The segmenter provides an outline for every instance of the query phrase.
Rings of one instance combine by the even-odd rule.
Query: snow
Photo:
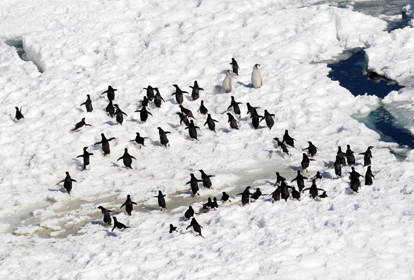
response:
[[[380,142],[378,134],[352,118],[352,114],[367,113],[379,104],[378,98],[370,96],[355,96],[327,77],[329,70],[326,63],[338,56],[346,49],[366,47],[370,68],[407,86],[399,92],[390,93],[382,102],[391,106],[411,103],[411,28],[396,30],[389,34],[382,19],[312,1],[106,1],[13,0],[0,2],[0,80],[3,112],[1,118],[0,237],[3,245],[0,249],[0,278],[6,279],[208,279],[411,279],[414,275],[411,265],[414,257],[409,248],[413,248],[413,151],[401,162],[391,153],[398,144]],[[273,192],[276,170],[289,181],[296,177],[307,141],[312,141],[319,150],[305,175],[309,179],[319,170],[325,177],[316,184],[327,191],[328,198],[316,201],[303,194],[301,202],[291,200],[272,203],[268,195],[241,208],[239,194],[249,185],[267,194]],[[364,175],[362,152],[373,145],[374,185],[362,187],[358,195],[349,190],[349,167],[343,167],[343,177],[336,178],[332,165],[339,145],[345,150],[349,143],[357,158],[356,171]],[[186,94],[183,105],[195,114],[195,123],[200,127],[198,141],[191,140],[185,127],[179,124],[173,84],[188,92],[195,79],[204,90],[195,102]],[[236,198],[213,211],[196,215],[205,239],[197,236],[182,215],[190,204],[198,212],[209,196],[220,198],[223,190]],[[166,102],[159,109],[150,103],[151,116],[143,124],[136,113],[148,85],[159,88]],[[275,125],[270,131],[262,121],[259,129],[253,129],[246,110],[247,102],[275,115]],[[109,85],[117,89],[115,102],[127,115],[122,126],[106,115],[107,97],[101,94]],[[192,198],[188,182],[191,172],[200,178],[199,168],[212,175],[213,189],[204,189],[200,184],[200,197]],[[242,115],[238,118],[239,130],[230,129],[226,119],[231,96],[241,103]],[[221,94],[221,85],[233,56],[239,62],[239,76],[232,75],[232,92]],[[283,154],[274,144],[274,137],[281,138],[286,128],[295,140],[297,149],[290,148],[291,156]],[[111,210],[119,221],[130,227],[122,231],[103,225],[99,205]],[[206,117],[197,112],[201,99],[217,121],[215,134],[203,125]],[[259,63],[264,85],[258,89],[250,88],[252,66]],[[100,145],[92,145],[101,140],[101,133],[117,139],[110,142],[112,153],[104,158]],[[5,44],[11,40],[22,40],[28,62],[21,60],[14,47]],[[70,195],[57,183],[63,179],[67,170],[75,181]],[[137,205],[130,217],[120,207],[129,193]],[[136,159],[129,170],[118,160],[126,148]],[[169,132],[170,147],[165,148],[160,145],[157,126]],[[84,172],[80,155],[85,145],[92,154],[91,163]],[[156,196],[159,189],[166,194],[167,211],[159,211]],[[87,93],[91,95],[94,111],[88,114],[82,104]],[[136,132],[148,138],[143,148],[132,142]],[[70,131],[83,117],[92,125],[75,132]],[[13,121],[15,106],[21,107],[25,119]],[[177,225],[178,233],[168,234],[169,224]]]

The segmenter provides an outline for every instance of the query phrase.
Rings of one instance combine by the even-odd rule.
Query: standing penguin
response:
[[[203,185],[205,188],[209,188],[209,190],[212,186],[212,183],[210,179],[212,177],[214,177],[214,175],[207,175],[203,170],[199,170],[201,174]]]
[[[228,117],[228,121],[229,123],[231,128],[234,129],[238,129],[238,125],[236,120],[231,113],[227,113]]]
[[[197,128],[200,129],[199,127],[195,125],[193,120],[191,120],[189,126],[188,126],[184,129],[188,129],[189,131],[189,135],[191,139],[194,139],[198,141],[197,134]]]
[[[260,88],[262,85],[262,79],[260,69],[259,71],[258,66],[260,66],[260,64],[255,64],[253,68],[253,73],[252,71],[251,79],[252,87],[255,88]]]
[[[309,146],[306,148],[302,150],[308,150],[309,155],[312,157],[317,153],[317,147],[313,145],[314,144],[310,141],[308,141]]]
[[[255,107],[249,104],[251,103],[247,102],[246,104],[247,108],[247,114],[251,114],[249,115],[251,116],[257,113],[257,110],[255,110],[261,108],[259,107]]]
[[[136,158],[132,156],[128,153],[128,149],[126,148],[125,148],[123,156],[122,156],[116,161],[120,161],[118,160],[123,159],[123,162],[126,168],[128,168],[132,169],[131,165],[132,163],[132,159],[135,159],[136,161]]]
[[[208,113],[208,109],[204,106],[204,102],[205,101],[201,100],[201,103],[199,108],[198,111],[199,112],[204,115],[206,115]]]
[[[104,215],[103,220],[103,222],[110,225],[112,224],[112,220],[111,217],[110,212],[114,212],[112,211],[107,209],[101,206],[99,206],[98,209],[100,209],[102,214]]]
[[[69,176],[69,172],[66,172],[66,176],[65,179],[64,179],[58,183],[58,184],[62,182],[64,182],[64,187],[68,193],[69,194],[70,194],[72,187],[72,182],[77,182],[76,180],[72,179],[70,175]]]
[[[189,126],[190,123],[187,116],[184,114],[180,112],[175,113],[179,116],[180,120],[180,126],[183,122],[185,125],[185,126]]]
[[[373,179],[374,177],[374,176],[371,170],[371,166],[368,166],[365,176],[365,185],[372,185],[373,183],[372,177]]]
[[[239,105],[240,104],[244,104],[240,102],[236,102],[234,96],[231,96],[231,103],[228,107],[227,110],[231,108],[232,106],[233,108],[233,112],[238,115],[239,115],[240,118],[241,115],[241,111]]]
[[[361,153],[359,154],[364,155],[364,166],[366,166],[371,165],[371,161],[372,155],[371,148],[372,150],[373,146],[369,146],[366,151],[366,152]]]
[[[339,158],[341,164],[345,166],[346,164],[345,157],[345,153],[342,152],[341,147],[342,146],[338,146],[337,155]]]
[[[281,176],[279,172],[276,172],[276,181],[274,185],[275,186],[279,185],[283,182],[286,181],[286,178],[282,177],[284,176]]]
[[[305,187],[304,179],[308,179],[308,178],[303,176],[300,172],[301,171],[297,170],[297,177],[292,180],[291,182],[295,181],[296,180],[299,191],[300,193]]]
[[[145,138],[148,138],[146,137],[141,137],[139,132],[136,132],[136,136],[134,140],[130,140],[130,142],[136,142],[139,146],[143,145],[141,146],[145,146],[144,144]]]
[[[118,90],[113,88],[109,85],[107,90],[101,93],[101,95],[105,93],[107,93],[108,100],[113,101],[115,98],[115,91],[116,91]]]
[[[355,164],[355,158],[353,153],[354,153],[351,149],[349,144],[348,143],[347,148],[345,155],[347,160],[347,163],[349,166]]]
[[[198,235],[204,238],[204,237],[201,232],[201,228],[204,228],[200,225],[199,225],[195,218],[192,218],[191,224],[185,229],[187,229],[192,226],[194,231],[198,233]]]
[[[155,96],[154,95],[154,88],[151,87],[153,86],[148,85],[148,87],[146,88],[142,88],[146,90],[146,97],[149,98],[147,99],[151,101],[153,100]]]
[[[122,204],[120,208],[124,207],[125,205],[125,209],[128,215],[131,216],[131,213],[133,209],[133,204],[137,205],[137,203],[133,202],[131,199],[129,193],[127,196],[127,200]]]
[[[207,123],[209,129],[215,132],[216,132],[215,129],[215,122],[219,122],[218,121],[213,119],[210,114],[208,114],[206,122],[204,123],[204,127]]]
[[[194,217],[195,213],[195,212],[192,207],[193,206],[189,206],[189,207],[184,214],[184,216],[186,219],[187,220],[188,220],[193,217]]]
[[[277,143],[278,147],[280,147],[284,153],[288,154],[289,155],[290,155],[288,150],[285,144],[276,137],[277,138],[273,138]]]
[[[306,192],[304,191],[309,190],[310,196],[315,199],[317,196],[318,198],[318,190],[325,192],[325,190],[318,188],[317,187],[315,182],[315,178],[313,181],[312,179],[312,184],[310,188],[307,188],[302,191],[302,192]]]
[[[20,111],[18,107],[15,107],[16,110],[15,117],[16,120],[20,120],[20,119],[24,118],[24,117],[21,111],[22,107],[20,107]]]
[[[226,72],[226,76],[222,83],[222,92],[225,93],[231,92],[232,88],[232,86],[230,70],[227,70]]]
[[[186,108],[181,105],[179,105],[180,109],[183,114],[189,118],[191,118],[195,119],[195,117],[193,115],[192,111]]]
[[[337,154],[336,159],[334,163],[334,167],[335,175],[339,177],[343,176],[342,175],[342,171],[341,173],[342,170],[341,168],[342,166],[342,158],[338,155]]]
[[[232,57],[232,62],[230,63],[232,66],[233,74],[234,72],[237,76],[238,74],[239,67],[235,59],[233,58]]]
[[[166,134],[172,133],[168,131],[163,131],[161,127],[158,127],[159,134],[160,138],[160,144],[164,146],[165,147],[169,146],[169,141]]]
[[[87,94],[87,100],[81,104],[80,105],[80,106],[85,105],[87,112],[91,112],[93,111],[92,102],[90,98],[90,96],[91,95]]]
[[[266,109],[264,112],[264,117],[262,117],[260,121],[262,121],[264,118],[266,122],[266,124],[269,128],[270,131],[273,125],[274,125],[274,121],[273,117],[275,116],[274,114],[270,114]]]
[[[142,110],[137,110],[134,112],[140,112],[140,119],[142,122],[146,122],[146,121],[148,117],[148,115],[152,115],[151,116],[153,115],[148,111],[147,110],[145,106],[144,106],[140,109]]]
[[[87,165],[89,165],[90,161],[90,155],[93,155],[93,153],[89,153],[87,150],[88,147],[84,147],[83,150],[83,154],[78,156],[77,157],[77,158],[82,157],[83,157],[83,159],[84,165],[83,170],[85,170]]]
[[[263,116],[258,115],[256,111],[253,115],[251,115],[252,122],[252,126],[256,129],[259,128],[260,118],[263,118]]]
[[[295,147],[294,144],[295,139],[291,137],[288,133],[288,131],[286,128],[285,133],[283,137],[283,142],[284,142],[288,145],[292,147]]]
[[[184,99],[183,98],[183,93],[187,93],[189,92],[183,91],[178,87],[179,86],[175,84],[173,85],[176,89],[176,92],[171,95],[175,95],[177,103],[180,104],[182,104]]]
[[[190,184],[192,192],[192,195],[193,197],[198,194],[199,196],[198,190],[199,192],[198,182],[202,181],[200,180],[198,180],[193,173],[190,173],[190,181],[186,182],[186,184]]]
[[[310,161],[314,161],[314,159],[309,159],[309,158],[304,152],[303,154],[303,158],[301,164],[302,170],[306,170],[307,173],[307,169],[309,166]]]
[[[194,86],[188,86],[193,89],[192,90],[191,96],[193,100],[195,100],[199,98],[199,92],[200,90],[204,91],[204,89],[199,87],[198,83],[196,82],[198,81],[194,81]]]
[[[110,147],[109,142],[117,138],[114,137],[107,139],[104,134],[105,133],[101,133],[101,139],[103,139],[99,142],[97,142],[93,145],[102,144],[102,149],[104,153],[104,157],[105,156],[109,154],[110,154]]]
[[[114,104],[114,105],[116,109],[115,116],[116,114],[116,121],[120,124],[122,125],[123,121],[123,115],[128,116],[126,113],[121,110],[117,104]]]
[[[154,89],[156,92],[154,99],[154,103],[156,107],[160,108],[162,103],[161,101],[165,102],[165,101],[161,95],[158,88],[154,88]]]
[[[110,100],[105,110],[106,110],[106,111],[111,118],[114,117],[115,113],[115,108],[112,102],[112,100]]]
[[[159,191],[158,194],[158,196],[156,196],[158,199],[158,204],[161,208],[160,210],[162,211],[163,209],[167,209],[165,199],[164,197],[167,196],[161,193],[163,192]]]
[[[245,190],[244,189],[243,193],[237,194],[242,196],[241,198],[242,206],[247,205],[245,204],[249,204],[250,200],[250,194],[251,196],[250,189],[252,187],[248,186],[247,186]]]

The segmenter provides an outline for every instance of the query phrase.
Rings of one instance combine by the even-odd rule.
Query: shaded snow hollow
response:
[[[413,201],[413,155],[411,151],[405,161],[397,161],[390,151],[398,148],[396,144],[380,142],[379,135],[352,118],[351,114],[369,112],[378,105],[378,98],[370,96],[355,96],[327,77],[329,70],[325,62],[334,59],[346,49],[366,47],[370,66],[377,72],[403,83],[409,80],[412,63],[404,63],[405,71],[398,62],[409,60],[414,52],[408,39],[413,31],[409,28],[388,33],[383,20],[349,10],[321,5],[305,6],[319,1],[109,1],[14,1],[0,2],[0,79],[2,102],[1,126],[0,251],[0,278],[5,279],[369,279],[410,279],[414,277],[412,248],[414,244]],[[303,194],[303,200],[272,203],[266,196],[242,208],[239,197],[213,211],[196,216],[205,239],[196,236],[182,217],[189,204],[198,210],[208,197],[220,198],[223,191],[236,195],[249,185],[268,194],[274,190],[275,172],[279,172],[290,181],[296,176],[307,141],[312,141],[319,149],[305,176],[310,177],[320,170],[326,178],[316,183],[330,196],[322,201],[316,201]],[[343,168],[343,177],[336,178],[332,165],[339,145],[345,150],[348,143],[356,153],[364,152],[368,146],[373,145],[374,185],[364,186],[357,195],[349,190],[348,167]],[[172,84],[176,84],[188,92],[195,79],[203,89],[200,100],[194,101],[186,94],[183,105],[192,110],[200,127],[198,141],[191,141],[184,126],[179,124]],[[150,105],[152,116],[142,124],[137,113],[147,85],[157,86],[166,102],[160,108]],[[246,102],[275,114],[275,125],[270,131],[262,121],[260,129],[254,130],[246,112]],[[117,89],[115,102],[128,114],[122,126],[106,115],[107,98],[102,94],[109,84]],[[200,189],[201,197],[192,198],[187,183],[192,172],[199,178],[199,168],[212,175],[213,189]],[[230,95],[243,104],[239,130],[231,130],[227,122],[227,108],[230,104]],[[130,227],[122,232],[103,225],[98,205],[113,210],[118,220]],[[239,76],[233,76],[233,92],[218,93],[232,57],[240,64]],[[291,149],[291,156],[283,155],[271,138],[281,138],[286,128],[296,140],[297,149]],[[217,122],[216,134],[204,127],[205,117],[197,112],[201,98]],[[14,49],[4,42],[15,39],[22,40],[27,59],[35,61],[44,72],[40,73],[33,63],[22,61]],[[252,68],[255,63],[260,63],[264,86],[258,90],[249,87]],[[111,155],[104,157],[98,143],[101,133],[117,139],[111,142]],[[85,145],[93,155],[88,170],[82,172],[82,162],[77,157]],[[119,209],[128,194],[138,203],[130,217]],[[70,195],[57,183],[65,177],[65,170],[76,180]],[[118,159],[126,147],[136,159],[127,170]],[[170,147],[160,147],[157,126],[169,131]],[[159,189],[166,194],[167,210],[160,212],[155,197]],[[79,105],[86,100],[86,93],[91,95],[95,111],[88,113]],[[77,132],[70,131],[83,116],[92,125]],[[137,132],[149,138],[140,150],[132,140]],[[17,122],[13,120],[15,106],[21,107],[25,118]],[[365,174],[361,156],[357,155],[356,171]],[[385,101],[401,100],[400,93],[393,93]],[[178,227],[178,233],[168,234],[170,222]],[[410,87],[405,87],[405,95],[411,93]]]

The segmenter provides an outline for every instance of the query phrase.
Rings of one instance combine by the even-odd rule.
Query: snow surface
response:
[[[399,162],[391,152],[398,149],[396,144],[380,142],[378,134],[352,118],[352,114],[368,112],[379,105],[378,97],[355,96],[327,77],[329,70],[326,63],[348,49],[366,46],[370,68],[408,86],[399,93],[392,93],[382,101],[392,103],[411,98],[412,48],[411,27],[387,33],[385,21],[347,9],[315,4],[319,1],[176,1],[97,1],[14,0],[0,2],[0,82],[2,95],[0,221],[0,279],[366,279],[413,279],[414,212],[413,201],[414,153],[410,152],[406,160]],[[304,176],[310,177],[320,170],[325,178],[316,184],[327,191],[328,199],[314,201],[305,194],[300,202],[291,200],[272,203],[268,195],[242,208],[239,197],[219,206],[218,210],[196,215],[205,239],[197,237],[182,216],[190,204],[198,211],[210,196],[220,198],[223,191],[235,196],[249,185],[267,194],[274,192],[275,172],[279,172],[290,181],[296,176],[308,140],[320,149]],[[336,178],[332,165],[339,145],[345,150],[348,143],[356,153],[358,173],[365,174],[361,152],[374,145],[372,167],[375,177],[373,186],[363,186],[357,195],[349,189],[348,167],[343,167],[343,177]],[[188,92],[195,79],[203,89],[200,100],[194,101],[186,94],[183,105],[192,110],[200,127],[198,141],[191,140],[176,114],[179,110],[172,85],[176,84]],[[157,86],[166,102],[159,109],[150,103],[151,117],[143,124],[136,113],[148,85]],[[270,131],[263,122],[258,130],[253,129],[246,110],[246,102],[275,114],[275,125]],[[122,126],[106,115],[107,96],[101,94],[109,85],[117,89],[115,101],[128,116]],[[200,197],[191,198],[188,182],[191,172],[200,178],[199,168],[214,176],[212,190],[200,187]],[[238,131],[230,129],[226,119],[231,95],[243,105]],[[240,66],[239,76],[232,76],[233,88],[231,93],[221,94],[221,84],[233,56]],[[102,224],[100,205],[112,210],[117,219],[131,228],[121,231]],[[286,128],[295,140],[297,149],[290,149],[291,156],[283,154],[274,144],[274,137],[281,138]],[[203,126],[206,117],[197,113],[201,98],[217,123],[216,134]],[[251,68],[259,63],[264,83],[260,89],[250,88]],[[111,142],[111,155],[104,157],[100,145],[92,145],[101,140],[100,133],[117,139]],[[57,183],[65,177],[65,170],[76,180],[70,195]],[[118,160],[126,147],[136,159],[129,170]],[[137,204],[130,217],[120,207],[129,193]],[[14,47],[9,46],[11,40],[22,40],[28,62],[21,60]],[[90,166],[84,171],[79,155],[85,145],[92,154]],[[169,131],[170,148],[160,146],[157,127]],[[166,194],[167,210],[160,212],[155,198],[159,189]],[[89,113],[80,104],[86,100],[86,93],[92,96],[94,111]],[[133,140],[137,131],[147,138],[145,147],[139,148]],[[84,117],[91,126],[76,132],[69,131]],[[13,120],[15,106],[21,107],[25,118],[18,121]],[[168,234],[169,223],[178,227],[178,233]]]

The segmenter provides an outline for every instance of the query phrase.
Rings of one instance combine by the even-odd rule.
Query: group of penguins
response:
[[[296,181],[299,191],[292,186],[287,186],[286,179],[276,172],[276,190],[270,194],[272,198],[272,203],[281,199],[287,200],[291,195],[293,199],[300,200],[301,193],[308,191],[313,199],[327,197],[326,192],[316,186],[316,179],[322,179],[322,175],[318,172],[313,178],[311,187],[305,188],[304,179],[309,179],[302,175],[299,169],[297,175],[292,181]],[[190,118],[195,119],[192,111],[182,106],[184,99],[183,94],[188,92],[181,90],[177,84],[174,85],[176,90],[173,94],[179,106],[181,112],[176,112],[180,119],[180,124],[184,123],[189,131],[190,138],[197,140],[197,129],[199,129]],[[135,111],[140,113],[140,118],[142,122],[146,121],[150,113],[148,108],[150,100],[159,109],[164,101],[158,89],[149,85],[146,89],[146,94],[142,101],[142,109]],[[115,118],[118,124],[122,125],[123,119],[127,114],[121,110],[117,104],[113,104],[116,89],[109,85],[107,90],[100,94],[106,94],[109,102],[105,109],[108,115]],[[334,165],[335,173],[339,178],[342,174],[341,169],[344,164],[353,165],[355,161],[354,153],[347,144],[347,149],[344,154],[339,146]],[[258,107],[254,107],[247,103],[247,112],[252,120],[252,126],[257,129],[261,120],[265,121],[270,130],[274,124],[274,115],[264,109],[264,116],[260,116],[257,112]],[[210,178],[215,175],[207,175],[203,170],[199,170],[201,174],[201,180],[197,179],[193,173],[190,174],[190,181],[186,183],[191,185],[192,196],[199,195],[199,182],[203,183],[204,188],[213,188]],[[365,185],[371,185],[373,176],[371,170],[372,146],[369,146],[364,154],[364,166],[368,166],[365,176]],[[118,221],[115,216],[111,216],[111,210],[98,206],[104,216],[103,222],[112,226],[112,218],[114,222],[112,232],[115,228],[122,229],[129,228]],[[307,169],[317,152],[317,148],[308,140],[309,146],[303,150],[308,150],[308,155],[304,152],[301,164],[302,171]],[[294,139],[288,133],[286,129],[281,142],[278,138],[273,138],[283,153],[290,155],[287,145],[294,148]],[[201,231],[202,226],[194,218],[195,212],[191,205],[183,216],[188,220],[192,218],[189,226],[203,238]],[[250,185],[240,195],[243,206],[249,203],[251,198],[257,200],[262,194],[259,187],[254,193],[250,193]],[[263,82],[259,68],[260,64],[255,64],[251,77],[251,87],[260,88]],[[351,166],[350,181],[350,188],[357,193],[361,185],[359,178],[363,177]],[[215,120],[211,117],[202,100],[198,112],[207,116],[205,124],[211,130],[215,132]],[[115,137],[108,138],[101,132],[101,140],[93,145],[101,144],[104,155],[110,155],[110,143]],[[227,93],[232,91],[231,70],[226,70],[226,76],[222,83],[222,92]],[[70,174],[66,171],[66,177],[57,184],[62,183],[66,191],[70,194],[72,187],[72,183],[77,181],[71,178]],[[169,147],[169,142],[167,136],[170,132],[158,127],[159,137],[161,146]],[[136,158],[129,154],[126,147],[124,153],[118,160],[122,159],[126,168],[131,168],[132,160]],[[203,205],[203,211],[218,208],[217,197],[208,198],[208,202]],[[83,171],[89,165],[91,153],[87,151],[87,147],[83,147],[83,153],[78,158],[83,158]],[[227,109],[231,108],[236,115],[241,116],[240,104],[231,95],[231,102]],[[195,80],[192,90],[191,96],[192,100],[197,100],[203,90]],[[121,204],[121,208],[125,206],[125,210],[130,216],[135,203],[128,194],[125,204]],[[231,113],[227,113],[230,129],[238,129],[238,122]],[[93,112],[92,101],[88,93],[86,101],[79,105],[85,107],[87,112]],[[166,209],[165,195],[159,190],[157,197],[161,210]],[[75,125],[72,131],[77,131],[85,126],[92,126],[85,122],[85,117]],[[135,142],[141,146],[145,146],[144,142],[146,137],[142,137],[137,131],[135,139],[130,141]],[[231,59],[233,74],[238,75],[239,66],[234,58]],[[22,108],[15,107],[16,111],[15,120],[23,119]],[[230,201],[230,196],[223,191],[221,201]],[[170,224],[170,234],[177,228]],[[320,196],[319,191],[323,192]]]

